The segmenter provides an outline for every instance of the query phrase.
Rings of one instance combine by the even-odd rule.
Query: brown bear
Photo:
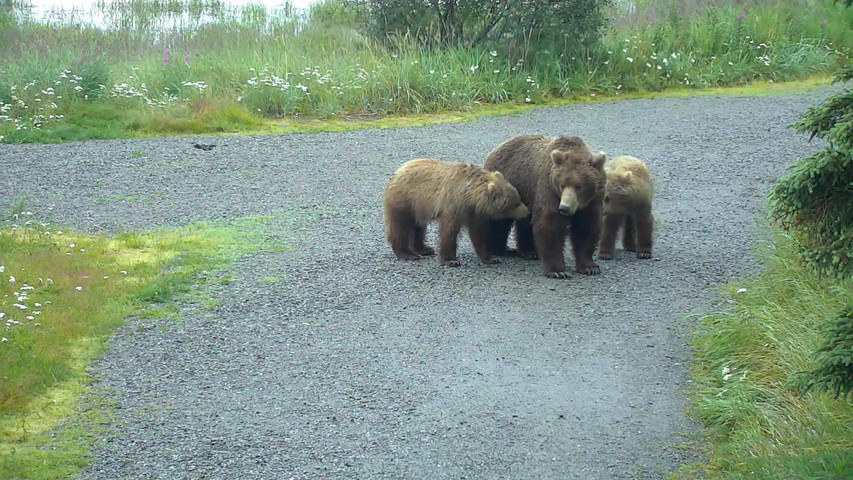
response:
[[[439,260],[445,266],[460,266],[457,256],[457,237],[462,227],[467,227],[475,252],[483,263],[499,263],[498,259],[491,257],[488,251],[486,238],[477,235],[484,229],[478,225],[491,219],[522,218],[528,215],[528,208],[523,204],[517,191],[499,172],[490,172],[480,167],[465,163],[449,163],[434,159],[414,159],[403,164],[389,180],[385,192],[384,208],[386,225],[386,237],[395,255],[400,259],[417,260],[422,256],[433,255],[435,251],[425,245],[426,227],[429,221],[437,219],[439,223]]]
[[[491,221],[482,235],[487,236],[490,253],[497,256],[517,253],[526,258],[539,258],[546,276],[553,278],[568,278],[563,252],[567,234],[571,239],[577,272],[592,275],[600,273],[600,268],[593,260],[592,256],[599,240],[605,182],[604,166],[605,152],[593,153],[581,138],[575,136],[567,137],[547,138],[541,135],[523,135],[511,139],[496,147],[487,157],[485,168],[491,171],[500,170],[508,181],[516,187],[523,202],[529,207],[532,214],[522,219],[514,219],[517,251],[507,249],[507,241],[514,220]]]
[[[598,259],[613,259],[617,234],[622,228],[622,244],[625,251],[636,251],[636,256],[641,259],[648,259],[652,257],[652,240],[654,221],[652,210],[653,187],[647,166],[643,161],[629,155],[622,155],[614,158],[605,165],[606,182],[604,202],[603,225],[603,232],[599,246]]]

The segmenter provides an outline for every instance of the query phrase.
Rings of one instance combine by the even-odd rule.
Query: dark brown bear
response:
[[[483,263],[499,263],[498,259],[491,257],[487,247],[487,238],[478,234],[485,229],[479,224],[486,223],[491,219],[509,219],[526,217],[530,211],[521,201],[517,190],[505,180],[501,172],[490,172],[480,167],[464,163],[449,163],[433,159],[415,159],[407,162],[400,167],[388,182],[385,192],[384,206],[386,225],[386,237],[396,256],[401,259],[416,260],[422,256],[433,255],[435,251],[425,245],[426,227],[428,222],[435,219],[439,220],[439,260],[446,266],[460,266],[457,256],[457,238],[462,226],[467,226],[475,252]]]
[[[529,207],[532,215],[515,221],[517,253],[526,258],[539,257],[546,276],[553,278],[568,278],[563,252],[566,236],[570,236],[577,272],[592,275],[600,273],[600,267],[594,262],[592,257],[600,237],[602,214],[602,202],[606,180],[603,168],[605,152],[593,153],[581,138],[561,136],[552,139],[539,135],[526,135],[513,138],[496,147],[489,155],[485,163],[486,170],[500,170],[511,184],[517,188],[522,201]],[[494,255],[507,255],[514,252],[507,249],[507,240],[514,220],[490,221],[488,227],[489,250]]]

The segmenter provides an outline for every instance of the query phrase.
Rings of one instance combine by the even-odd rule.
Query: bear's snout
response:
[[[570,216],[576,212],[578,204],[578,200],[575,192],[573,188],[564,188],[562,192],[558,210],[561,215]]]

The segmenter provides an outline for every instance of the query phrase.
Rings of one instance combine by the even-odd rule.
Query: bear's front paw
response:
[[[652,253],[650,252],[637,252],[637,258],[642,259],[651,259],[652,257]]]
[[[417,253],[422,256],[430,256],[435,255],[435,250],[429,247],[425,247]]]
[[[461,262],[459,260],[455,259],[451,259],[447,260],[443,260],[441,263],[446,266],[451,267],[457,267],[461,266]]]
[[[613,253],[598,252],[598,258],[601,260],[609,260],[613,259],[614,256]]]
[[[544,275],[549,278],[560,279],[566,279],[570,278],[569,272],[561,271],[559,272],[549,272]]]
[[[523,259],[528,260],[538,260],[539,258],[538,254],[534,251],[521,251],[517,254]]]
[[[590,264],[592,265],[580,266],[577,267],[577,272],[586,275],[598,275],[601,271],[599,266],[595,264]]]
[[[481,260],[483,264],[497,264],[501,263],[501,260],[498,258],[493,257],[483,260]]]

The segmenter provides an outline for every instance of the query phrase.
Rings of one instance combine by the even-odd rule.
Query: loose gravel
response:
[[[0,146],[0,205],[26,195],[27,209],[87,231],[115,232],[258,214],[272,215],[274,226],[291,250],[247,255],[232,267],[236,282],[210,288],[221,304],[212,311],[187,309],[181,321],[132,319],[116,333],[108,353],[91,369],[97,385],[111,391],[117,404],[112,429],[94,444],[92,460],[79,479],[312,479],[391,478],[574,479],[657,478],[693,459],[675,445],[686,443],[700,429],[686,414],[689,312],[708,306],[717,284],[754,266],[748,248],[760,236],[765,193],[788,165],[819,147],[785,127],[809,106],[819,104],[827,89],[803,94],[759,98],[722,96],[637,100],[549,108],[466,123],[345,133],[94,141],[53,145]],[[602,275],[556,280],[543,277],[538,262],[511,258],[498,265],[480,266],[466,237],[460,238],[461,269],[443,268],[434,258],[414,263],[396,261],[384,239],[381,201],[385,182],[401,163],[416,156],[482,163],[491,148],[512,136],[529,133],[580,135],[595,149],[645,158],[657,179],[655,212],[659,225],[652,262],[618,250],[614,261],[601,261]],[[210,152],[193,148],[192,143],[217,144]]]

